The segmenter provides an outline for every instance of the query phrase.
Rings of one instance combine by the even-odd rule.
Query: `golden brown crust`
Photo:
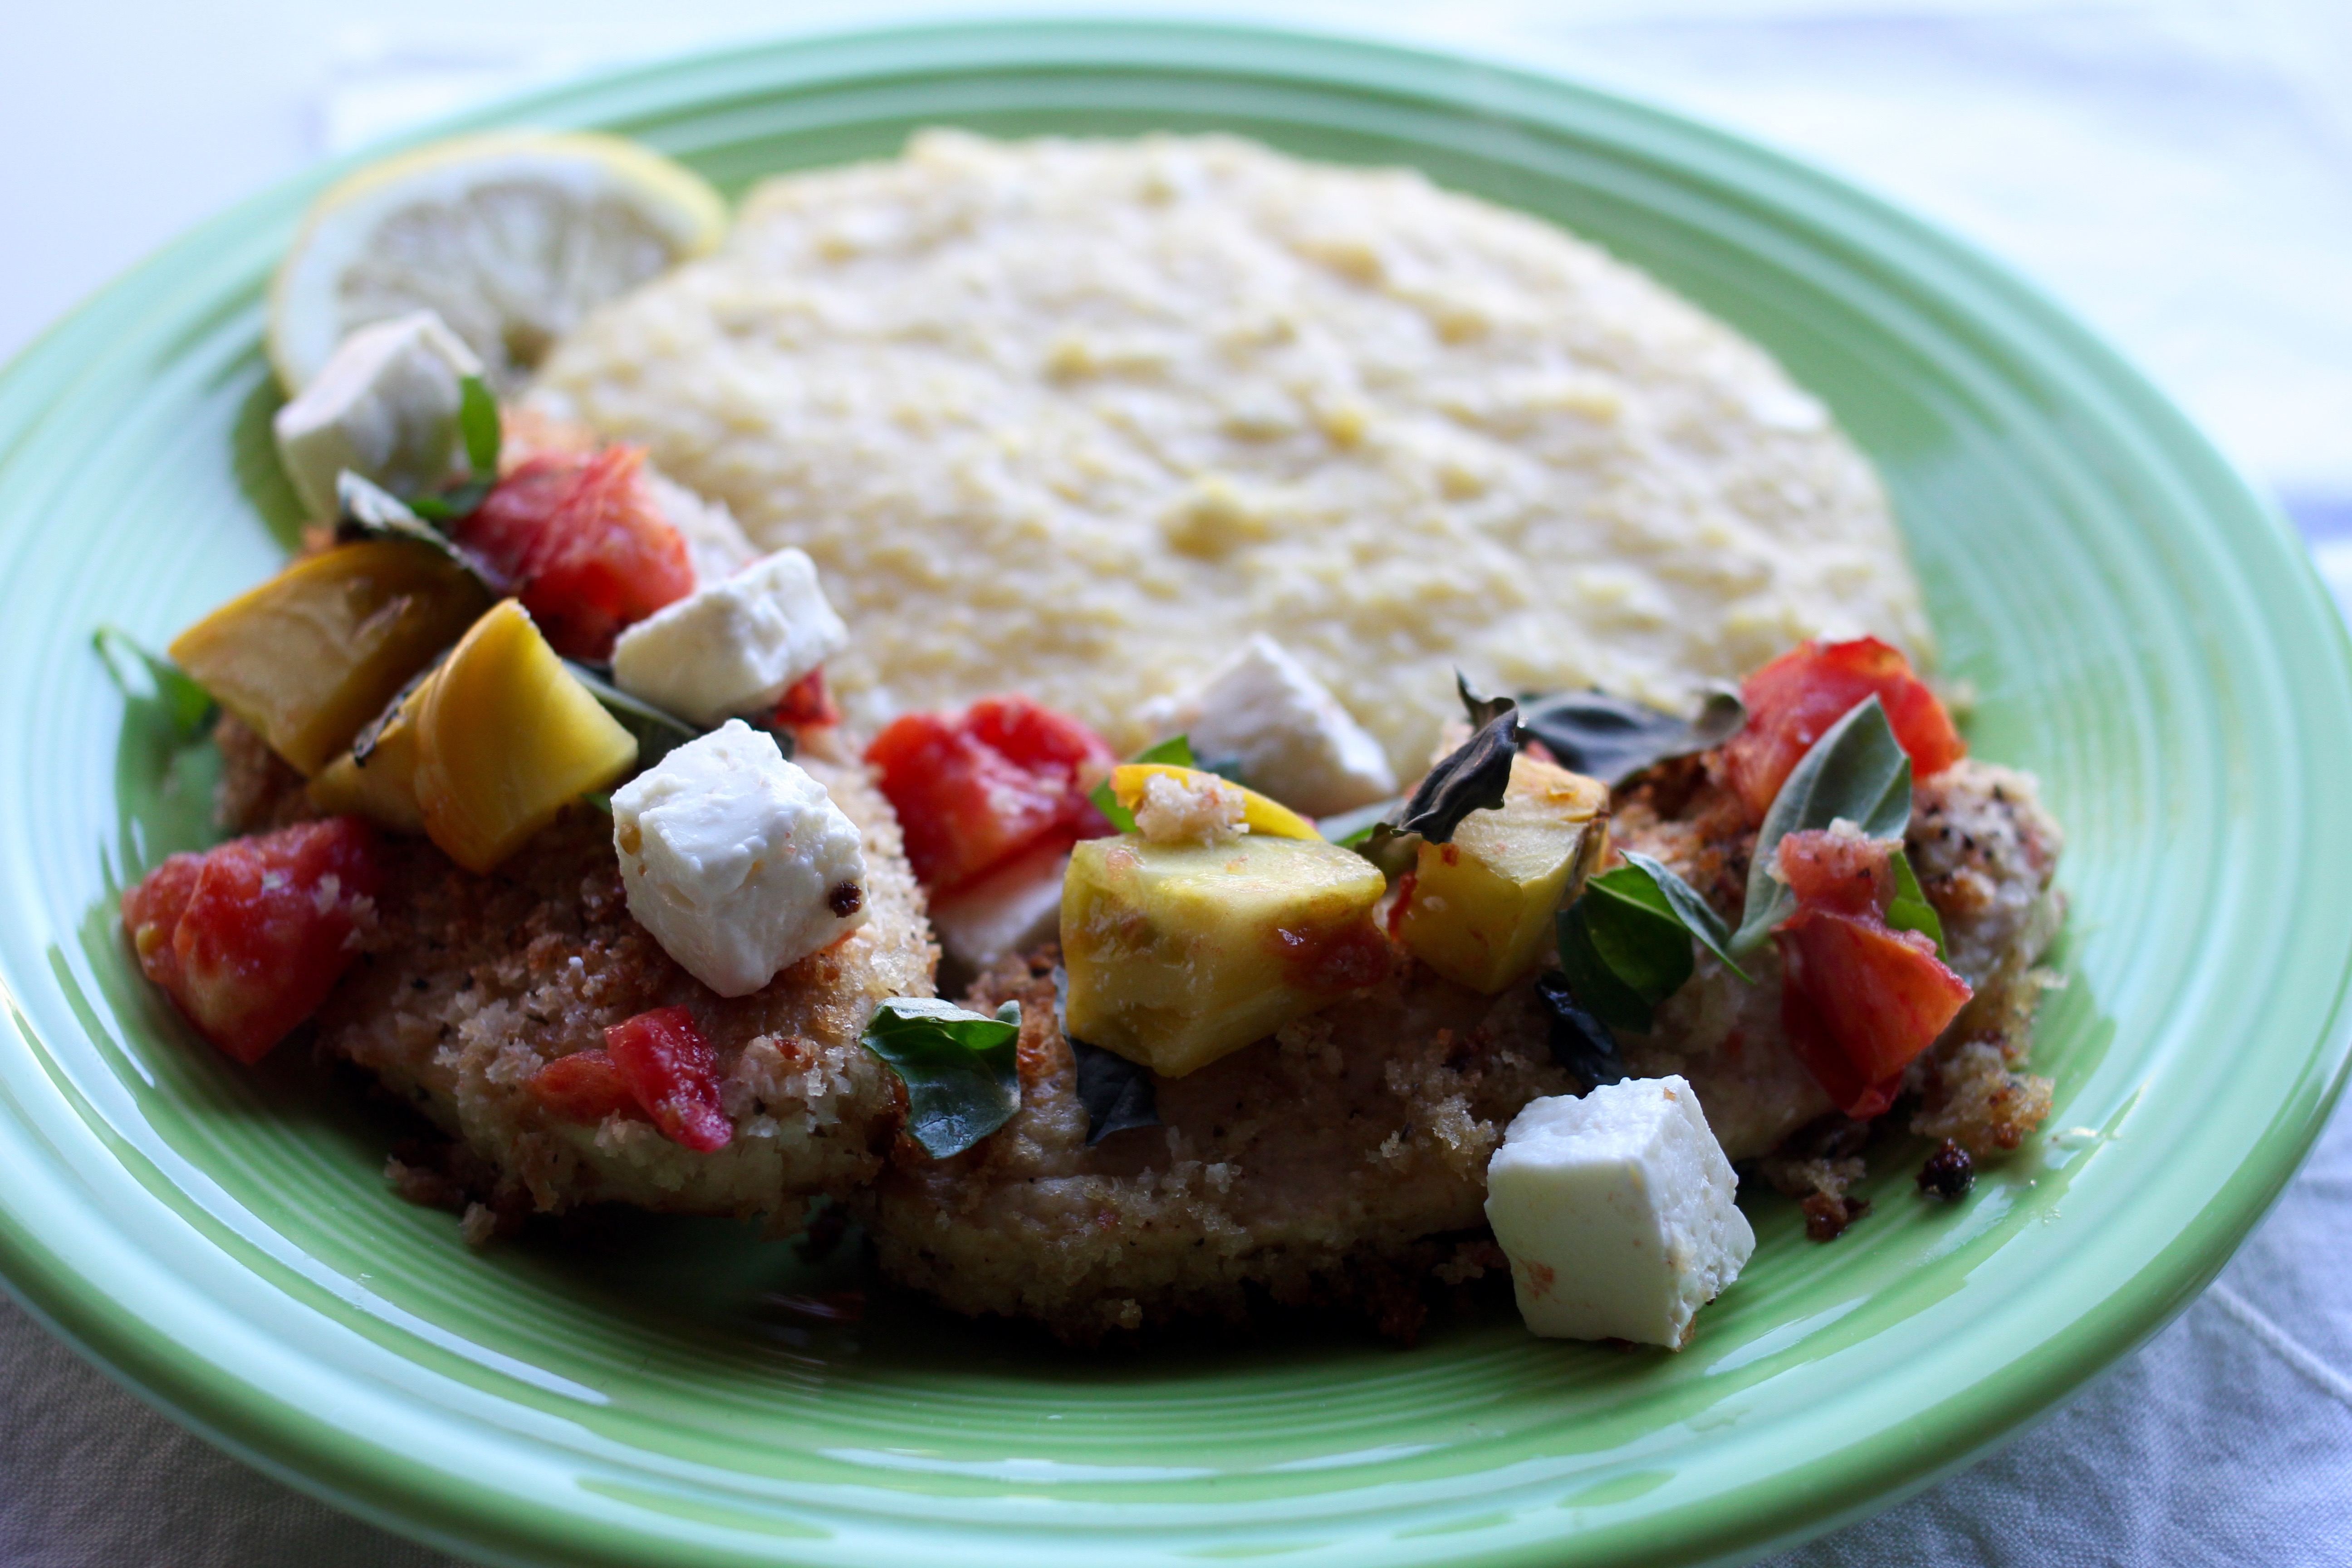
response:
[[[495,1168],[499,1192],[525,1194],[540,1211],[613,1199],[675,1212],[770,1215],[790,1224],[807,1196],[849,1193],[873,1177],[899,1116],[894,1085],[858,1038],[876,1004],[887,995],[929,995],[936,954],[890,810],[857,767],[804,756],[803,762],[864,832],[871,918],[843,942],[791,967],[752,996],[721,1000],[685,973],[628,914],[605,816],[575,807],[489,877],[464,872],[423,840],[386,838],[378,930],[320,1017],[322,1046],[371,1071]],[[552,1119],[524,1085],[546,1060],[604,1045],[603,1029],[643,1010],[685,1005],[714,1048],[734,1139],[717,1154],[698,1154],[664,1140],[648,1121],[616,1117],[587,1128]]]
[[[963,1312],[1033,1318],[1072,1343],[1160,1328],[1188,1317],[1242,1323],[1263,1305],[1339,1307],[1402,1339],[1419,1328],[1432,1279],[1454,1285],[1483,1273],[1485,1167],[1510,1116],[1533,1097],[1572,1091],[1575,1080],[1550,1061],[1545,1023],[1527,985],[1490,1000],[1438,978],[1398,954],[1395,974],[1380,985],[1181,1079],[1155,1079],[1161,1126],[1117,1132],[1089,1150],[1072,1056],[1055,1019],[1050,951],[983,975],[967,1003],[978,1010],[1021,1000],[1024,1105],[1012,1122],[970,1153],[938,1163],[904,1150],[861,1205],[885,1272]]]

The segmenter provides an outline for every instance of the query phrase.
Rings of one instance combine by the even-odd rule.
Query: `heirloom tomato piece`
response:
[[[1916,676],[1903,653],[1873,637],[1832,643],[1808,641],[1764,667],[1744,682],[1741,694],[1749,712],[1745,725],[1723,748],[1725,781],[1741,799],[1753,820],[1761,822],[1788,775],[1813,744],[1848,711],[1874,694],[1879,698],[1895,738],[1912,760],[1915,777],[1931,777],[1964,757],[1967,749],[1938,698]]]
[[[455,526],[457,542],[478,553],[510,584],[554,647],[568,658],[608,661],[619,631],[691,593],[695,577],[683,538],[663,515],[639,475],[645,454],[636,447],[615,446],[588,456],[542,455],[529,458],[496,484],[477,510]]]
[[[240,1063],[256,1063],[323,1002],[354,956],[350,940],[380,880],[373,830],[358,817],[340,816],[226,843],[202,854],[175,854],[122,897],[123,921],[144,973],[163,989],[200,1033]]]
[[[1108,834],[1111,826],[1087,795],[1118,763],[1108,743],[1077,721],[1019,696],[985,698],[960,714],[929,712],[905,715],[883,730],[865,753],[899,818],[909,860],[918,878],[937,896],[953,892],[1025,852]]]
[[[712,1152],[728,1145],[733,1128],[720,1103],[714,1055],[685,1006],[675,1006],[641,1014],[605,1030],[607,1055],[632,1097],[668,1139],[696,1152]]]
[[[593,1125],[614,1114],[636,1114],[641,1109],[609,1050],[590,1049],[554,1058],[540,1068],[527,1082],[530,1091],[551,1114],[565,1121]]]
[[[1890,846],[1852,835],[1816,830],[1787,835],[1779,850],[1779,868],[1798,900],[1798,909],[1773,931],[1783,963],[1782,1022],[1799,1058],[1840,1109],[1858,1120],[1881,1114],[1892,1103],[1908,1063],[1935,1041],[1973,995],[1969,984],[1937,959],[1935,942],[1920,932],[1892,931],[1883,918],[1894,888]]]

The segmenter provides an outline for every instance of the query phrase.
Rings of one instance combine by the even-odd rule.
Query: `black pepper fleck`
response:
[[[1916,1178],[1921,1193],[1948,1200],[1955,1200],[1964,1196],[1971,1190],[1974,1179],[1973,1163],[1968,1152],[1950,1140],[1945,1140],[1925,1163]]]
[[[828,907],[836,917],[845,919],[857,912],[863,902],[863,889],[855,881],[845,881],[833,888],[827,895]]]

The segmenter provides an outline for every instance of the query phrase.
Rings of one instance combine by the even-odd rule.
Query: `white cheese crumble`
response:
[[[1271,637],[1258,633],[1190,696],[1150,705],[1143,721],[1164,736],[1185,732],[1197,757],[1236,761],[1243,778],[1254,788],[1310,816],[1330,816],[1395,795],[1398,784],[1381,746],[1298,661]]]
[[[787,688],[848,645],[847,629],[824,597],[812,560],[796,548],[768,554],[718,582],[709,583],[620,633],[614,655],[614,678],[623,689],[699,724],[716,724],[731,715],[772,707]]]
[[[1133,814],[1137,830],[1147,841],[1157,844],[1219,844],[1231,842],[1245,833],[1246,797],[1241,788],[1207,773],[1188,776],[1155,773],[1146,777]]]
[[[1755,1247],[1752,1229],[1733,1201],[1738,1183],[1686,1080],[1673,1076],[1600,1086],[1581,1098],[1562,1096],[1534,1100],[1514,1120],[1488,1167],[1486,1213],[1510,1265],[1518,1306],[1529,1329],[1540,1336],[1588,1339],[1617,1338],[1678,1348],[1688,1342],[1695,1313],[1734,1281]]]
[[[867,920],[865,869],[858,830],[811,774],[782,757],[773,737],[732,720],[718,731],[677,748],[612,796],[614,838],[630,912],[684,968],[722,997],[750,994],[794,961],[829,945]]]
[[[307,512],[313,519],[333,518],[337,510],[336,478],[345,468],[403,496],[435,487],[464,469],[464,447],[458,420],[463,376],[482,374],[481,362],[434,311],[425,310],[365,326],[346,336],[313,382],[276,414],[273,425],[282,465]]]

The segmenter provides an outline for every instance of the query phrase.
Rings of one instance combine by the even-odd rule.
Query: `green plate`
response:
[[[644,138],[737,189],[764,173],[891,153],[912,127],[944,121],[1005,134],[1221,128],[1326,160],[1417,164],[1440,182],[1556,219],[1638,263],[1760,340],[1826,401],[1881,465],[1926,579],[1951,672],[1974,683],[1979,753],[2037,770],[2071,834],[2066,984],[2045,1006],[2039,1061],[2060,1084],[2053,1133],[1948,1209],[1916,1198],[1906,1156],[1883,1158],[1869,1219],[1832,1247],[1808,1246],[1787,1203],[1757,1199],[1758,1258],[1678,1357],[1535,1341],[1503,1319],[1459,1324],[1402,1353],[1343,1331],[1132,1360],[1080,1357],[883,1300],[861,1322],[832,1317],[817,1296],[845,1281],[732,1225],[626,1228],[469,1255],[447,1216],[403,1205],[380,1178],[387,1135],[346,1083],[291,1059],[246,1072],[198,1045],[139,983],[117,932],[114,889],[205,829],[205,755],[182,752],[153,705],[120,700],[88,647],[100,621],[157,643],[280,559],[292,510],[269,455],[259,295],[303,205],[342,167],[320,168],[201,227],[100,296],[0,374],[0,1268],[42,1318],[156,1404],[278,1476],[421,1539],[516,1562],[1166,1563],[1264,1558],[1305,1564],[1669,1563],[1753,1552],[1880,1506],[1994,1442],[2155,1330],[2214,1273],[2294,1171],[2346,1076],[2352,666],[2339,625],[2288,531],[2168,405],[2073,321],[1965,248],[1824,177],[1705,128],[1547,79],[1359,43],[1202,26],[1052,23],[878,34],[732,53],[586,83],[466,121],[604,126]]]

